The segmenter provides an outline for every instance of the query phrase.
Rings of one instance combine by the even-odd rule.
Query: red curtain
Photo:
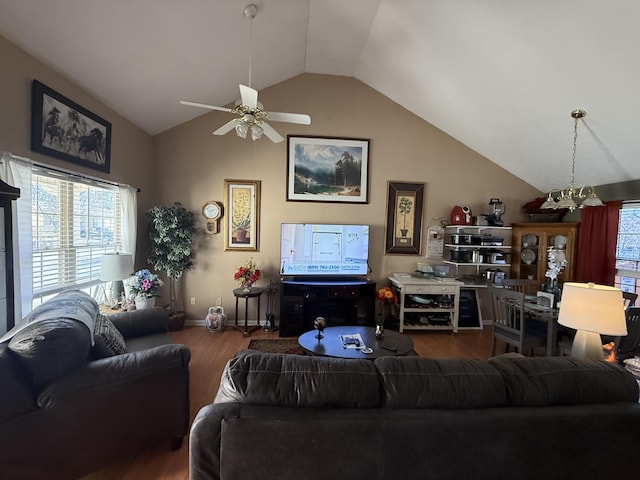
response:
[[[619,214],[622,203],[621,201],[610,201],[605,203],[605,207],[592,207],[584,208],[581,212],[581,224],[579,232],[576,271],[576,282],[593,282],[599,284],[613,286],[615,278],[615,260],[618,228],[619,222]]]

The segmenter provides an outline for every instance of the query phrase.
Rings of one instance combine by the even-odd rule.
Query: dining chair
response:
[[[533,281],[528,279],[503,279],[502,286],[510,290],[520,292],[526,295],[532,295]]]
[[[627,358],[632,358],[640,353],[640,307],[631,306],[626,309],[626,317],[627,335],[617,339],[616,346],[616,357],[620,363]]]
[[[624,306],[625,306],[625,310],[629,308],[630,307],[634,307],[638,296],[636,293],[623,291],[622,293]]]
[[[533,348],[546,346],[546,332],[533,327],[533,320],[527,322],[524,309],[525,294],[505,288],[490,286],[489,291],[492,303],[494,316],[493,327],[492,355],[495,355],[497,340],[505,341],[508,350],[510,345],[514,347],[519,354],[533,354]]]

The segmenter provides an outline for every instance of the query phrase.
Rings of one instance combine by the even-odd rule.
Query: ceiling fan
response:
[[[238,117],[228,122],[213,132],[214,135],[223,135],[235,129],[237,135],[242,138],[246,138],[248,132],[254,141],[265,135],[275,144],[285,140],[275,129],[268,124],[267,120],[307,125],[311,124],[311,119],[309,115],[303,114],[275,112],[267,112],[258,100],[258,92],[251,87],[251,57],[249,67],[249,86],[239,84],[240,100],[235,101],[235,108],[220,107],[191,101],[179,101],[184,105],[237,114]],[[250,4],[244,8],[243,13],[252,22],[257,12],[257,5]],[[250,31],[252,38],[252,25]]]

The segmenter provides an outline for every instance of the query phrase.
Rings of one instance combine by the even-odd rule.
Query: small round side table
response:
[[[248,292],[241,288],[234,289],[233,293],[235,297],[235,321],[234,328],[242,331],[245,336],[255,330],[260,329],[260,298],[265,289],[258,287],[252,287]],[[248,327],[248,303],[250,298],[257,298],[257,324],[254,326]],[[238,305],[240,297],[245,300],[244,311],[244,327],[238,325]]]

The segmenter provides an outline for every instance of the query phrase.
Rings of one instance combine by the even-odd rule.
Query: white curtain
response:
[[[33,162],[27,159],[14,156],[7,152],[0,152],[0,179],[9,184],[20,189],[20,196],[13,206],[12,211],[13,227],[15,298],[21,300],[15,302],[15,317],[16,325],[31,309],[33,294],[33,269],[31,199],[31,191]],[[137,222],[137,189],[126,185],[119,185],[119,192],[121,196],[123,251],[132,254],[135,261]]]
[[[31,200],[31,172],[32,164],[27,160],[14,156],[4,151],[1,155],[0,174],[0,179],[9,184],[20,189],[20,196],[12,206],[14,261],[14,284],[15,298],[21,300],[15,302],[15,323],[18,324],[23,317],[31,310],[32,298],[32,243]]]
[[[122,215],[122,228],[123,246],[122,251],[125,253],[131,253],[134,265],[135,265],[135,257],[137,241],[137,189],[129,186],[119,186],[119,192],[121,197]]]

